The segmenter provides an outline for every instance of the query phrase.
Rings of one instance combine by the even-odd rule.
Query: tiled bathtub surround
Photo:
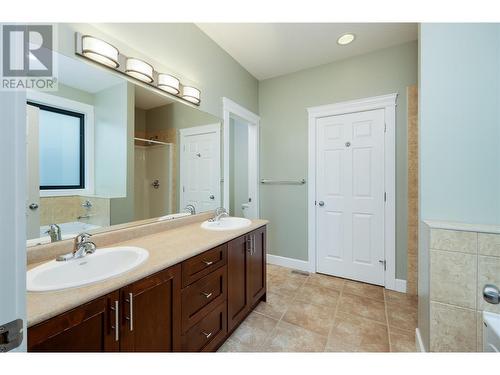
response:
[[[81,196],[73,195],[75,196],[66,196],[44,197],[40,198],[40,225],[45,225],[79,221],[100,226],[110,226],[110,199],[108,198]],[[91,202],[92,206],[89,211],[81,205],[87,200]],[[88,215],[91,217],[87,218],[82,218],[78,219],[79,216],[85,216]]]
[[[485,310],[500,313],[500,305],[487,304],[482,297],[482,289],[485,284],[490,283],[500,286],[500,233],[484,233],[480,227],[447,223],[446,225],[427,222],[430,227],[430,350],[435,352],[444,351],[466,352],[475,351],[482,351],[482,317],[481,312]],[[496,230],[493,226],[486,230]]]

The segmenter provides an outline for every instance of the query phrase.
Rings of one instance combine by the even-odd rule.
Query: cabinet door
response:
[[[249,291],[248,293],[251,307],[253,307],[262,297],[266,292],[266,228],[262,227],[250,233],[251,241],[251,250],[248,259],[247,273],[248,275],[248,285]]]
[[[121,289],[122,316],[120,350],[128,352],[165,352],[180,351],[181,328],[180,315],[180,309],[181,301],[180,297],[181,269],[180,264],[157,273]]]
[[[250,236],[242,236],[233,240],[228,243],[227,261],[228,283],[228,295],[227,299],[228,307],[228,331],[232,331],[247,314],[249,306],[248,292],[247,275],[247,259],[250,251],[249,242]]]
[[[116,291],[34,326],[28,329],[28,351],[33,352],[111,352],[119,350],[119,333],[116,319],[117,313],[116,307],[119,307],[119,293]]]

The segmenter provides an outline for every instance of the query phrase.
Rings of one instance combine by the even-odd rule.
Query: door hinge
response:
[[[0,352],[7,352],[14,349],[19,346],[20,346],[23,340],[23,319],[18,319],[4,325],[0,325]]]
[[[185,190],[185,186],[182,187],[183,192],[187,191]]]
[[[385,259],[383,260],[379,260],[379,263],[383,264],[384,270],[385,272],[386,270],[386,260]]]
[[[384,192],[384,202],[388,201],[387,200],[387,194],[388,193]]]
[[[384,131],[385,133],[387,129],[387,125],[385,122],[384,124]]]

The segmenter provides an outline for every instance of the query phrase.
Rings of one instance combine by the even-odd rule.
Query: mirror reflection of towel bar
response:
[[[306,181],[305,179],[297,180],[275,180],[263,179],[259,182],[261,182],[261,184],[278,185],[303,185],[307,182]]]

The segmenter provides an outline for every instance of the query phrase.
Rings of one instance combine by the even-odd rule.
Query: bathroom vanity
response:
[[[28,351],[35,352],[185,352],[215,351],[238,326],[259,302],[266,299],[266,221],[254,219],[249,227],[234,231],[215,232],[201,229],[200,221],[123,242],[119,245],[140,246],[149,250],[150,258],[135,270],[121,276],[84,287],[44,293],[28,293]]]

